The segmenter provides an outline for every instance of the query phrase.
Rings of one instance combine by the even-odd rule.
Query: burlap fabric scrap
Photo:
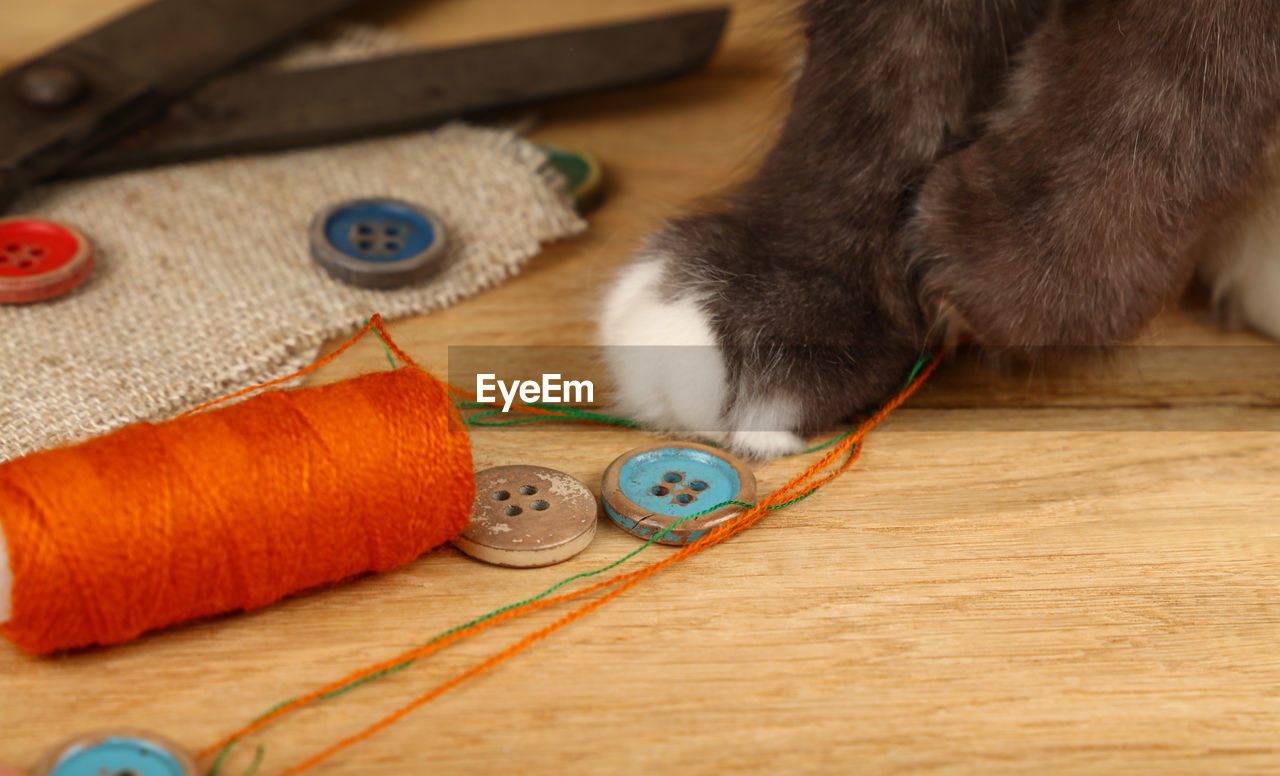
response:
[[[66,222],[82,230],[95,244],[99,263],[89,281],[66,297],[31,305],[0,305],[0,461],[57,444],[76,441],[143,419],[159,418],[230,391],[289,373],[314,360],[323,341],[348,333],[374,311],[390,317],[429,312],[494,285],[513,274],[548,241],[574,234],[585,227],[539,149],[507,131],[451,125],[437,130],[324,148],[191,164],[42,187],[28,194],[12,211]],[[332,280],[311,260],[307,238],[309,223],[318,210],[334,201],[363,196],[390,196],[425,205],[439,213],[450,231],[447,265],[424,285],[386,292],[357,289]]]
[[[537,147],[508,131],[453,124],[437,130],[323,148],[191,164],[42,187],[28,194],[12,211],[66,222],[85,232],[95,244],[99,263],[90,281],[65,298],[27,306],[0,305],[0,461],[59,444],[75,442],[140,420],[161,418],[223,394],[291,373],[314,360],[323,341],[349,333],[374,311],[390,317],[429,312],[490,287],[512,275],[546,243],[584,230],[562,181]],[[310,220],[323,206],[349,198],[381,196],[403,199],[435,210],[448,226],[449,245],[445,268],[420,286],[391,291],[366,291],[331,280],[310,258],[307,237]],[[392,51],[408,44],[376,27],[339,23],[288,51],[267,67],[300,67]]]
[[[429,312],[490,287],[512,275],[546,243],[584,230],[562,182],[538,148],[509,131],[452,124],[436,130],[320,148],[189,164],[41,187],[29,193],[10,211],[62,221],[82,230],[95,244],[99,263],[88,283],[61,299],[25,306],[0,305],[0,461],[59,444],[78,441],[140,420],[161,418],[223,394],[288,374],[314,360],[323,341],[349,333],[374,311],[390,317]],[[441,215],[450,232],[446,265],[420,286],[391,291],[364,291],[330,279],[310,258],[307,234],[316,211],[339,200],[367,196],[395,197],[426,206]],[[412,44],[378,27],[342,22],[327,26],[262,67],[293,68],[356,59],[404,48]]]

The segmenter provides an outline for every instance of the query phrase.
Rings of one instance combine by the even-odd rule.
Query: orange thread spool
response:
[[[359,574],[398,567],[463,531],[475,493],[469,440],[443,384],[413,365],[320,387],[262,393],[243,402],[157,424],[138,424],[80,445],[37,453],[0,466],[0,526],[7,540],[13,583],[11,616],[0,632],[33,654],[96,644],[122,643],[148,630],[204,616],[263,606],[295,592]]]

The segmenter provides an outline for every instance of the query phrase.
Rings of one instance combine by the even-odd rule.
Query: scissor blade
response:
[[[54,50],[0,74],[0,210],[25,187],[60,170],[95,147],[158,116],[169,102],[217,73],[239,63],[286,36],[351,4],[356,0],[157,0],[110,22]],[[42,83],[60,88],[63,94],[41,102]]]
[[[67,172],[82,174],[161,164],[223,154],[268,150],[322,143],[421,127],[481,111],[648,82],[685,73],[704,63],[716,49],[728,17],[728,10],[717,8],[637,21],[453,48],[416,52],[360,62],[296,71],[251,71],[219,79],[172,106],[162,119],[79,162]]]

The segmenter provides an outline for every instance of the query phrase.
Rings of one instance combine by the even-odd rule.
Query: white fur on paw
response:
[[[781,397],[775,397],[768,400],[746,400],[735,408],[728,424],[729,430],[725,442],[731,450],[752,458],[765,459],[798,453],[805,448],[804,440],[790,430],[799,426],[800,413],[797,404],[792,400]]]
[[[1257,263],[1249,268],[1249,277],[1241,285],[1238,299],[1242,315],[1254,329],[1274,339],[1280,340],[1280,253],[1272,256],[1270,261]]]
[[[727,392],[725,363],[705,311],[693,295],[667,286],[664,277],[664,263],[672,257],[654,251],[624,271],[606,297],[600,326],[604,355],[618,393],[619,409],[636,420],[662,428],[678,429],[711,435],[723,429],[722,413]]]
[[[1274,339],[1280,339],[1280,228],[1267,250],[1260,239],[1232,258],[1229,264],[1223,266],[1212,280],[1215,307],[1225,310],[1233,323],[1243,323]]]
[[[800,415],[797,403],[784,397],[737,401],[728,413],[730,391],[724,357],[699,296],[685,289],[671,287],[665,277],[665,265],[675,258],[663,252],[651,251],[622,273],[606,297],[600,326],[605,358],[618,394],[618,410],[651,427],[690,432],[724,443],[731,451],[762,460],[801,451],[805,442],[791,430],[797,427]]]
[[[1243,323],[1274,339],[1280,339],[1280,143],[1264,163],[1270,168],[1262,186],[1234,218],[1219,228],[1209,243],[1201,274],[1212,286],[1215,307],[1226,312],[1230,323],[1237,325]]]

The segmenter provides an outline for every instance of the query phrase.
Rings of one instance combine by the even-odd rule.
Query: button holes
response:
[[[30,256],[38,258],[44,256],[45,252],[44,248],[38,247],[31,247],[28,249],[28,253]]]
[[[356,228],[357,233],[364,236],[373,235],[375,231],[373,227],[367,224],[359,224]]]
[[[510,499],[510,493],[505,490],[499,490],[492,493],[492,497],[494,500],[503,501]]]
[[[6,253],[0,253],[0,264],[7,264],[10,260],[10,256]]]
[[[650,490],[651,493],[656,496],[665,496],[670,492],[669,489],[661,485],[654,485]]]
[[[676,501],[681,504],[688,504],[695,500],[693,496],[687,493],[682,493],[676,496]]]
[[[663,480],[668,483],[680,483],[683,479],[683,474],[676,472],[668,472],[663,476]]]
[[[537,487],[530,485],[522,485],[519,489],[519,493],[522,495],[533,495],[537,493]]]
[[[385,242],[383,247],[388,251],[392,251],[393,252],[399,250],[400,246],[399,243],[389,241]]]
[[[707,483],[699,480],[696,480],[689,483],[688,487],[692,490],[696,492],[700,492],[707,489],[709,487]]]
[[[358,242],[357,246],[360,250],[365,251],[370,251],[373,247],[373,243],[367,240],[363,240]]]
[[[520,507],[513,504],[506,507],[503,511],[506,516],[512,517],[520,515],[522,513],[522,509]]]
[[[401,232],[400,227],[396,226],[387,226],[384,231],[385,235],[392,237],[399,236]]]
[[[10,252],[10,253],[19,251],[21,247],[17,244],[11,243],[5,246],[5,251]]]
[[[24,269],[30,269],[35,263],[28,259],[24,259],[18,262],[19,268]]]
[[[544,511],[550,507],[549,501],[541,500],[536,500],[531,503],[530,506],[533,510],[538,511]]]

